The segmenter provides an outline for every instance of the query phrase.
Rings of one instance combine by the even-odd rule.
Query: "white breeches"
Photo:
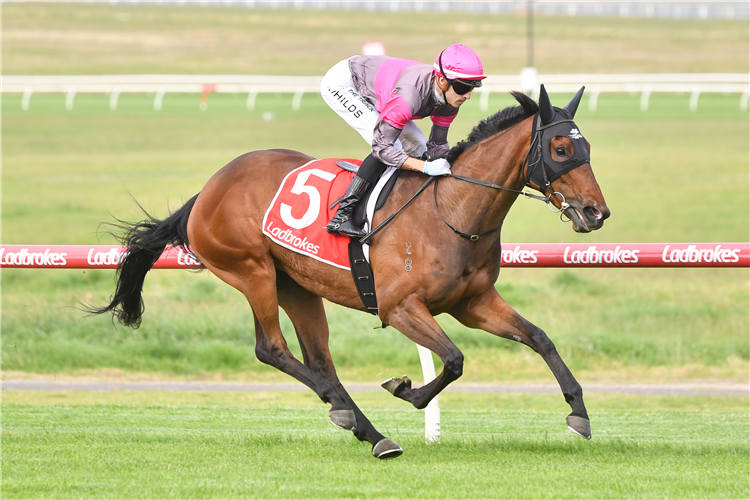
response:
[[[352,81],[347,58],[336,64],[326,73],[321,82],[321,94],[325,102],[354,129],[359,133],[368,144],[372,146],[373,132],[380,114],[373,105],[358,93]],[[419,127],[412,121],[408,121],[405,126],[394,146],[413,157],[421,157],[426,150],[426,137]]]

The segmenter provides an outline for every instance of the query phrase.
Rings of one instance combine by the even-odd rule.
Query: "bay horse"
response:
[[[466,140],[453,147],[448,157],[455,180],[445,176],[434,196],[420,196],[385,228],[370,240],[370,260],[375,278],[379,319],[439,356],[444,370],[431,382],[417,389],[406,376],[385,381],[383,387],[420,410],[463,372],[464,356],[432,317],[447,312],[464,325],[525,344],[541,355],[552,371],[572,412],[567,417],[568,428],[589,439],[592,434],[581,388],[544,331],[527,321],[502,299],[495,287],[501,264],[500,226],[525,184],[543,193],[546,202],[568,216],[576,233],[599,229],[610,214],[589,162],[589,145],[572,122],[584,88],[563,109],[553,107],[542,85],[538,104],[524,94],[511,92],[520,105],[506,108],[478,124]],[[262,233],[262,219],[285,175],[313,158],[292,150],[265,150],[243,154],[218,171],[197,195],[163,221],[150,216],[146,220],[121,226],[127,232],[121,239],[128,251],[118,270],[116,290],[107,306],[89,310],[96,314],[111,312],[122,324],[138,328],[143,313],[142,288],[146,274],[167,245],[189,246],[208,270],[245,295],[253,311],[257,358],[306,384],[329,407],[331,421],[372,445],[372,454],[378,458],[392,458],[404,452],[400,446],[378,432],[353,401],[337,377],[328,346],[329,332],[322,298],[352,309],[365,310],[350,272],[304,256],[276,244]],[[422,173],[403,171],[383,209],[374,216],[374,226],[403,205],[426,180]],[[290,353],[279,324],[279,306],[284,309],[294,326],[304,360],[300,361]],[[406,242],[411,242],[411,269],[405,270],[403,252]],[[463,182],[459,177],[482,183]]]

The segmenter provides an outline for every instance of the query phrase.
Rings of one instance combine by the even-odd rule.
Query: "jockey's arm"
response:
[[[425,165],[425,161],[416,158],[408,157],[404,162],[401,167],[402,169],[406,170],[410,170],[420,172],[424,172]]]

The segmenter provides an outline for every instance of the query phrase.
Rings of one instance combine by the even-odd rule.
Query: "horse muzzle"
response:
[[[610,210],[606,206],[600,207],[593,205],[588,205],[584,206],[577,202],[571,202],[568,207],[564,212],[566,216],[570,219],[574,231],[580,233],[586,233],[600,229],[603,225],[605,220],[611,216]]]

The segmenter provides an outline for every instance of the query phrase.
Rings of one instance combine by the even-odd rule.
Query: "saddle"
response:
[[[366,207],[370,197],[376,188],[377,183],[369,185],[365,193],[356,206],[353,215],[354,221],[360,228],[366,219]],[[382,208],[387,200],[399,176],[401,170],[397,169],[385,184],[378,194],[378,197],[375,206],[374,213]],[[359,166],[344,160],[340,160],[335,163],[341,168],[355,174],[359,171]]]

